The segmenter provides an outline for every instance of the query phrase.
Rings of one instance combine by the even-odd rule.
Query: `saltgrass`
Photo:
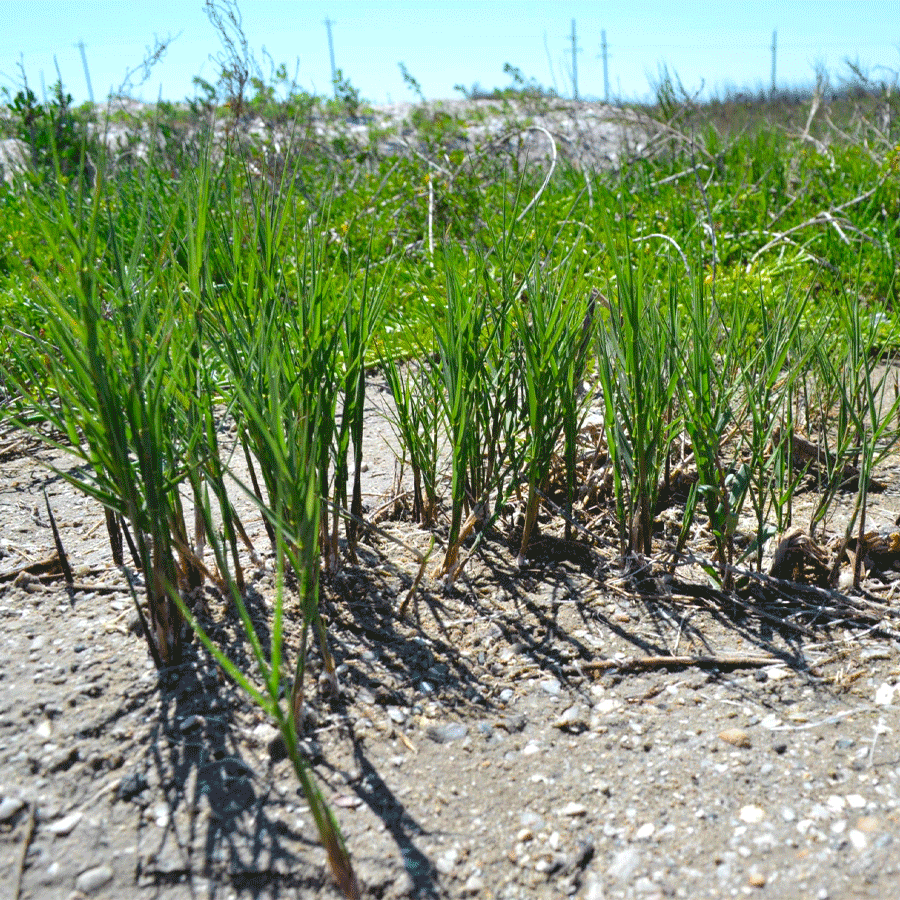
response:
[[[622,557],[632,553],[650,554],[652,547],[653,520],[660,483],[677,424],[672,414],[672,400],[678,380],[674,368],[674,359],[678,352],[677,302],[673,291],[665,305],[661,305],[648,285],[640,262],[626,249],[624,257],[614,256],[615,281],[610,290],[611,297],[598,296],[596,347],[598,374],[603,397],[604,427],[613,473],[613,482]],[[611,227],[607,220],[607,240],[610,247],[615,245]]]
[[[159,271],[146,278],[139,264],[144,248],[144,235],[139,231],[127,254],[115,228],[113,188],[100,172],[90,197],[83,190],[83,178],[73,199],[60,178],[50,191],[33,196],[34,210],[54,259],[55,271],[39,282],[48,312],[43,335],[34,335],[18,346],[19,402],[67,437],[69,451],[87,463],[87,473],[59,472],[65,479],[100,502],[129,524],[144,580],[152,632],[146,635],[152,655],[160,666],[179,662],[182,650],[182,617],[170,594],[198,583],[195,560],[186,530],[179,487],[185,476],[184,451],[190,436],[173,427],[170,412],[183,390],[177,379],[185,372],[186,334],[173,312],[177,301]],[[142,195],[145,209],[149,206],[150,181]]]
[[[724,585],[730,588],[734,558],[734,538],[740,511],[750,484],[748,472],[734,454],[729,461],[726,457],[728,437],[742,425],[734,421],[744,355],[748,347],[747,310],[736,303],[726,311],[712,301],[701,281],[695,279],[689,308],[686,314],[685,340],[677,384],[677,400],[684,429],[689,436],[698,478],[698,494],[702,499],[716,547],[716,555]]]
[[[755,534],[744,554],[755,554],[757,570],[761,570],[766,542],[790,523],[790,505],[797,482],[792,461],[791,397],[799,373],[808,367],[813,344],[804,347],[800,339],[802,323],[809,300],[808,294],[796,300],[789,286],[784,293],[775,299],[767,298],[761,290],[758,297],[761,312],[758,338],[748,351],[740,368],[742,409],[737,413],[738,419],[748,423],[741,433],[741,447],[746,466],[747,496],[756,520]]]
[[[528,546],[536,520],[541,496],[547,492],[551,465],[560,438],[564,431],[567,438],[564,455],[567,468],[567,486],[574,473],[574,440],[580,415],[579,392],[586,368],[592,322],[587,313],[588,305],[585,293],[572,284],[571,257],[561,271],[546,274],[536,258],[529,268],[519,300],[511,309],[517,339],[520,344],[525,407],[523,449],[520,474],[528,486],[522,535],[518,553],[518,565],[525,565]],[[567,489],[567,504],[571,504],[572,492]]]

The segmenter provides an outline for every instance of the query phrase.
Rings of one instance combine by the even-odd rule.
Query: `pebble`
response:
[[[102,865],[87,870],[79,875],[75,883],[76,890],[86,894],[92,894],[113,880],[113,870],[108,866]]]
[[[890,705],[893,700],[895,689],[894,687],[886,683],[882,683],[876,691],[874,702],[878,705]]]
[[[736,747],[743,748],[749,748],[752,746],[750,738],[746,731],[738,728],[730,728],[722,731],[718,735],[720,739]]]
[[[0,822],[5,822],[11,819],[25,806],[25,802],[19,798],[4,798],[0,804]]]
[[[128,801],[139,795],[149,786],[146,778],[141,772],[133,772],[123,776],[117,788],[116,793],[117,800]]]
[[[741,808],[739,812],[739,817],[741,821],[750,824],[755,824],[761,822],[765,816],[765,812],[761,807],[754,805],[746,805]]]
[[[457,848],[450,848],[439,855],[436,860],[435,867],[440,874],[445,875],[449,875],[452,871],[456,864],[459,854]]]
[[[465,738],[468,733],[468,727],[461,723],[450,723],[445,725],[435,725],[429,726],[426,732],[429,738],[437,743],[442,744]]]
[[[637,870],[641,862],[641,856],[640,851],[633,847],[629,847],[616,853],[611,864],[606,873],[612,878],[622,881],[626,881],[630,880]]]
[[[567,709],[563,713],[554,723],[554,727],[567,732],[576,732],[581,731],[587,728],[587,723],[583,709],[580,705],[576,704]]]
[[[549,695],[554,697],[559,696],[561,689],[560,681],[552,677],[551,679],[547,679],[540,682],[540,686],[543,691]]]
[[[635,832],[635,840],[648,840],[655,833],[655,825],[652,823],[645,823]]]
[[[484,882],[481,876],[477,874],[474,874],[468,878],[463,889],[463,893],[470,895],[478,894],[484,888]]]
[[[571,802],[558,811],[560,816],[578,817],[587,814],[587,808],[582,804],[575,802]]]
[[[52,823],[47,826],[47,830],[53,834],[60,836],[64,836],[70,834],[74,829],[82,817],[82,812],[74,812],[69,815]]]

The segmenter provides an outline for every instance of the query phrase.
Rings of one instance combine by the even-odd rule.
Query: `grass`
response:
[[[763,112],[694,106],[670,87],[641,116],[654,123],[646,152],[588,176],[561,158],[552,174],[491,148],[467,156],[456,144],[459,122],[432,127],[414,153],[390,158],[340,132],[314,146],[308,119],[295,122],[289,151],[242,141],[240,127],[229,128],[222,140],[175,140],[188,114],[160,108],[154,127],[165,139],[145,161],[98,158],[96,178],[72,167],[77,128],[18,185],[0,190],[5,229],[0,239],[4,417],[71,452],[85,464],[78,474],[60,473],[106,509],[112,556],[132,583],[149,650],[160,669],[183,659],[191,633],[278,726],[343,892],[359,893],[347,849],[299,751],[308,641],[317,640],[333,689],[337,679],[319,599],[321,581],[354,560],[364,513],[361,491],[366,369],[379,363],[393,397],[397,453],[413,470],[412,517],[444,544],[443,560],[434,574],[449,589],[516,499],[521,502],[521,528],[508,531],[520,566],[529,566],[542,512],[561,509],[567,538],[611,520],[621,565],[632,568],[665,553],[673,562],[702,525],[714,551],[705,575],[730,591],[736,562],[747,558],[761,571],[773,536],[792,525],[795,493],[814,478],[817,499],[808,530],[821,538],[855,471],[853,510],[840,538],[862,544],[872,472],[900,439],[897,393],[890,374],[898,345],[896,261],[900,253],[898,136],[873,119],[895,95],[832,107],[818,94],[793,130],[761,127]],[[271,544],[279,586],[264,640],[246,609],[244,567],[256,554],[233,502],[238,493],[253,498]],[[190,597],[204,581],[220,592],[242,624],[256,671],[241,671],[209,637]],[[239,482],[217,435],[224,420],[234,421],[250,482]],[[598,467],[609,473],[609,490],[592,515],[583,496]],[[680,510],[679,540],[660,535],[659,515],[668,504]],[[264,90],[254,111],[283,123],[286,111]],[[590,405],[601,411],[601,435],[581,427]],[[287,635],[298,635],[296,658],[287,660]],[[121,535],[134,550],[126,565]],[[314,102],[290,107],[309,116]]]

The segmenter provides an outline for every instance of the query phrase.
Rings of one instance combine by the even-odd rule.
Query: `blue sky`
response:
[[[610,93],[629,99],[650,97],[649,84],[664,62],[692,92],[702,85],[720,92],[728,86],[767,87],[771,77],[773,31],[777,30],[776,77],[780,87],[812,83],[816,66],[835,74],[846,73],[843,61],[850,57],[883,79],[900,70],[900,17],[896,0],[868,0],[671,2],[390,2],[291,0],[244,0],[239,4],[250,48],[263,60],[263,47],[276,63],[285,62],[305,90],[330,92],[330,68],[325,18],[331,19],[336,62],[365,98],[375,102],[413,100],[397,66],[402,60],[430,99],[454,97],[454,85],[507,86],[504,63],[511,63],[541,83],[571,95],[571,20],[577,20],[578,82],[581,97],[604,97],[601,30],[606,30]],[[0,86],[16,90],[21,60],[30,85],[39,95],[56,80],[56,62],[68,89],[78,102],[87,99],[87,85],[78,44],[82,40],[95,97],[101,100],[122,83],[128,70],[138,66],[155,37],[175,39],[148,79],[131,92],[141,100],[180,100],[195,93],[191,79],[195,74],[214,81],[217,69],[210,58],[220,50],[220,42],[204,11],[204,0],[92,0],[0,2]]]

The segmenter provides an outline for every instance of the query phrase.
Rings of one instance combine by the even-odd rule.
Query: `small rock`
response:
[[[85,894],[92,894],[113,880],[113,870],[108,866],[102,865],[87,870],[79,875],[75,883],[75,889]]]
[[[895,689],[894,687],[883,682],[878,688],[875,695],[874,702],[878,705],[890,705],[893,700]]]
[[[559,810],[559,815],[562,816],[578,817],[583,816],[587,813],[587,808],[582,804],[574,802],[570,802],[566,806]]]
[[[567,732],[576,733],[586,730],[588,726],[584,713],[583,708],[577,704],[575,704],[564,711],[562,715],[554,722],[554,727]]]
[[[52,823],[47,826],[47,830],[55,835],[64,836],[70,834],[74,829],[82,817],[82,812],[74,812],[69,815]]]
[[[635,847],[629,847],[616,853],[610,866],[607,873],[610,877],[622,881],[629,881],[637,870],[641,862],[641,854]]]
[[[755,824],[761,822],[765,816],[765,812],[761,807],[754,805],[746,805],[740,809],[739,814],[740,821],[750,824]]]
[[[748,884],[752,887],[761,888],[765,886],[766,882],[766,876],[759,872],[755,871],[750,873],[748,880]]]
[[[149,786],[146,778],[141,772],[133,772],[123,776],[116,791],[116,796],[118,800],[125,801],[129,801],[141,793]]]
[[[585,900],[605,900],[606,896],[602,880],[593,873],[589,873],[585,883],[585,887],[583,896]]]
[[[856,829],[851,829],[848,835],[851,843],[855,849],[860,850],[865,849],[868,843],[868,840],[866,836],[863,832]]]
[[[26,805],[22,799],[9,797],[4,799],[0,803],[0,822],[6,822],[10,820]]]
[[[428,727],[426,732],[429,738],[440,744],[448,743],[465,738],[468,733],[468,727],[461,723],[450,723],[445,725],[433,725]]]
[[[741,748],[750,748],[752,745],[749,735],[744,730],[737,728],[730,728],[719,733],[719,738],[724,741],[734,746]]]
[[[655,833],[655,825],[652,823],[645,823],[635,832],[635,840],[648,840]]]
[[[544,692],[552,696],[559,696],[561,689],[560,683],[556,678],[551,678],[540,682],[540,686]]]
[[[458,858],[458,850],[454,848],[450,848],[439,855],[435,863],[435,867],[440,874],[445,875],[449,875],[455,866]]]
[[[469,895],[474,895],[480,893],[484,886],[484,882],[480,875],[474,874],[468,878],[463,888],[463,893]]]
[[[860,809],[864,808],[866,804],[866,800],[859,794],[850,794],[846,796],[846,801],[849,806],[854,809]]]
[[[406,719],[406,715],[403,710],[402,710],[397,707],[388,707],[387,713],[390,720],[396,724],[403,724]]]
[[[40,884],[48,885],[53,884],[58,878],[60,871],[60,865],[58,861],[53,861],[39,877]]]

